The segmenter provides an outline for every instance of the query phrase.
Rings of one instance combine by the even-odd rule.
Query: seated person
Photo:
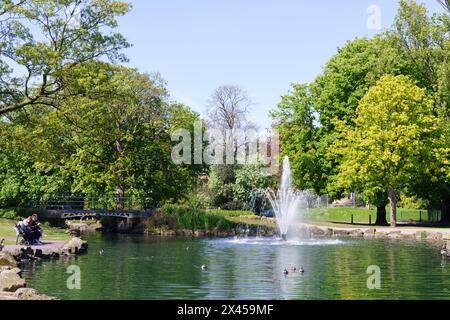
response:
[[[18,226],[21,230],[23,232],[25,241],[31,245],[36,244],[41,244],[40,240],[39,240],[42,235],[42,231],[38,223],[38,218],[37,214],[33,214],[33,215],[23,220],[18,223]]]

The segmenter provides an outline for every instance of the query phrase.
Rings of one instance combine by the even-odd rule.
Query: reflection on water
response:
[[[90,246],[88,255],[55,261],[31,264],[24,267],[24,275],[31,286],[44,293],[63,299],[420,299],[449,298],[450,280],[450,266],[442,261],[438,250],[425,243],[372,240],[302,239],[285,242],[275,239],[252,238],[248,239],[164,239],[155,237],[133,236],[94,235],[87,238]],[[81,290],[67,290],[66,283],[68,276],[65,269],[74,263],[81,268]],[[368,290],[366,285],[368,276],[366,268],[371,265],[378,265],[381,269],[381,290]],[[291,272],[285,277],[282,272],[285,267],[289,270],[291,266],[304,267],[306,273]],[[201,264],[208,265],[208,272],[201,272]],[[100,255],[101,248],[105,254]]]

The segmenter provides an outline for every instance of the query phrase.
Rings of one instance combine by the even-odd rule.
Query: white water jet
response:
[[[276,192],[270,189],[266,190],[265,194],[269,200],[274,211],[276,220],[280,235],[283,240],[287,240],[287,235],[289,227],[295,220],[300,222],[301,210],[307,208],[307,196],[309,192],[303,192],[295,189],[292,184],[292,178],[289,158],[286,156],[283,161],[282,174],[280,187]]]

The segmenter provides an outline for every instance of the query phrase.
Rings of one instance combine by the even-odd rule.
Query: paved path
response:
[[[60,240],[55,240],[51,241],[43,241],[42,245],[29,246],[25,245],[21,246],[22,245],[6,245],[3,249],[3,250],[12,254],[15,255],[19,253],[21,248],[26,248],[30,247],[33,251],[37,250],[35,249],[42,250],[42,254],[49,255],[53,253],[59,253],[64,246],[64,245],[68,243],[68,241]]]

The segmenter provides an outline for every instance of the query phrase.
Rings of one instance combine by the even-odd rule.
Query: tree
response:
[[[119,51],[129,45],[121,34],[109,32],[117,26],[116,17],[125,14],[131,6],[121,1],[111,0],[33,0],[22,1],[1,0],[0,29],[0,116],[29,106],[44,105],[56,106],[54,98],[57,93],[61,93],[65,85],[64,74],[80,64],[97,58],[106,57],[112,60],[125,61],[125,56]],[[20,74],[23,69],[24,73]]]
[[[394,29],[392,34],[395,40],[395,45],[400,49],[411,64],[412,68],[410,75],[417,81],[420,86],[427,88],[428,92],[434,101],[434,110],[437,115],[445,117],[450,120],[448,104],[448,96],[450,92],[450,65],[449,56],[450,40],[448,35],[450,30],[450,16],[448,13],[436,14],[430,17],[424,4],[419,4],[413,0],[400,0],[398,13],[395,19]]]
[[[29,176],[43,176],[38,169],[48,168],[46,172],[55,179],[62,177],[66,184],[60,188],[48,188],[45,184],[37,194],[62,191],[77,193],[96,193],[100,195],[116,195],[118,208],[124,208],[126,197],[133,195],[145,198],[146,202],[157,205],[163,201],[176,201],[196,185],[200,173],[205,169],[201,166],[189,165],[175,165],[171,158],[172,141],[169,134],[178,127],[192,129],[199,116],[184,106],[168,102],[165,84],[158,74],[152,75],[140,74],[136,70],[112,65],[102,62],[91,61],[78,66],[65,74],[66,85],[61,95],[56,95],[57,108],[43,107],[31,110],[27,115],[21,113],[14,117],[12,124],[3,124],[8,128],[16,128],[17,133],[14,137],[17,152],[23,149],[23,153],[29,157],[30,171]]]
[[[359,102],[370,87],[385,73],[401,74],[408,69],[408,64],[404,62],[399,50],[393,46],[391,42],[379,35],[373,39],[358,38],[348,42],[326,63],[323,73],[309,85],[293,84],[290,92],[282,98],[277,110],[272,112],[275,127],[279,130],[281,142],[281,153],[291,158],[295,184],[300,188],[314,190],[317,194],[328,193],[332,199],[341,197],[344,189],[335,179],[340,159],[338,155],[328,152],[339,136],[335,133],[335,120],[341,120],[350,125],[354,125],[353,120],[356,116],[356,109]]]
[[[323,179],[323,168],[325,165],[319,156],[318,143],[318,129],[314,124],[314,111],[309,86],[305,84],[292,84],[291,89],[287,94],[281,97],[281,101],[276,110],[271,111],[271,116],[275,122],[273,125],[278,131],[280,137],[281,151],[281,159],[288,155],[291,161],[294,179],[297,187],[303,190],[309,189],[314,190],[317,194],[321,194],[325,189],[325,179]]]
[[[211,166],[208,184],[211,198],[213,205],[230,209],[235,209],[240,208],[240,204],[236,200],[234,193],[234,185],[236,181],[236,172],[242,164],[238,164],[238,154],[246,153],[246,148],[247,138],[244,131],[255,126],[246,118],[252,101],[244,90],[237,86],[221,86],[214,91],[211,98],[207,112],[208,116],[207,124],[208,128],[208,134],[212,143],[217,145],[223,149],[223,159],[215,158],[219,162]]]
[[[349,186],[356,183],[363,185],[364,192],[373,197],[380,194],[388,194],[391,208],[391,226],[396,226],[396,219],[397,199],[400,190],[408,186],[419,172],[425,171],[430,161],[435,161],[435,142],[441,134],[440,129],[440,119],[432,115],[432,102],[427,98],[426,90],[418,87],[407,77],[402,75],[398,76],[386,75],[379,80],[375,86],[371,87],[361,101],[357,109],[357,116],[354,127],[349,126],[341,121],[338,125],[342,140],[335,145],[337,153],[344,157],[339,167],[339,178],[341,184]]]
[[[208,189],[209,198],[211,199],[211,203],[213,206],[231,210],[239,209],[240,205],[235,201],[234,192],[234,185],[236,181],[236,165],[231,165],[223,164],[221,165],[212,165],[209,170]]]
[[[438,0],[438,1],[446,10],[450,12],[450,0]]]
[[[263,166],[260,164],[248,164],[244,165],[236,171],[236,180],[233,187],[234,199],[237,203],[240,203],[244,205],[250,204],[253,196],[255,196],[254,191],[260,189],[265,189],[270,187],[271,181],[271,176],[263,173]],[[262,208],[251,208],[257,210]]]
[[[401,0],[399,9],[392,34],[394,39],[393,44],[402,51],[406,59],[410,62],[411,68],[408,74],[421,86],[427,89],[427,92],[434,102],[433,111],[435,115],[447,121],[441,122],[443,135],[440,139],[442,147],[439,152],[441,159],[438,163],[443,164],[445,159],[449,159],[448,150],[444,148],[450,139],[450,115],[449,111],[450,81],[450,40],[449,36],[450,26],[450,14],[446,12],[429,16],[426,7],[413,1],[407,1]],[[426,200],[431,208],[441,208],[443,222],[450,223],[450,184],[447,174],[448,166],[434,167],[430,162],[430,169],[415,177],[415,185],[407,190],[411,194]],[[440,1],[443,5],[448,7],[448,1]]]
[[[214,91],[207,110],[208,116],[207,126],[209,130],[213,129],[212,133],[215,135],[221,135],[219,136],[213,137],[220,140],[225,150],[225,160],[228,164],[232,164],[237,160],[238,152],[240,152],[245,145],[245,137],[241,136],[240,130],[244,130],[255,127],[247,118],[250,107],[252,103],[248,95],[244,90],[237,86],[221,86]],[[232,160],[233,163],[228,163]]]

